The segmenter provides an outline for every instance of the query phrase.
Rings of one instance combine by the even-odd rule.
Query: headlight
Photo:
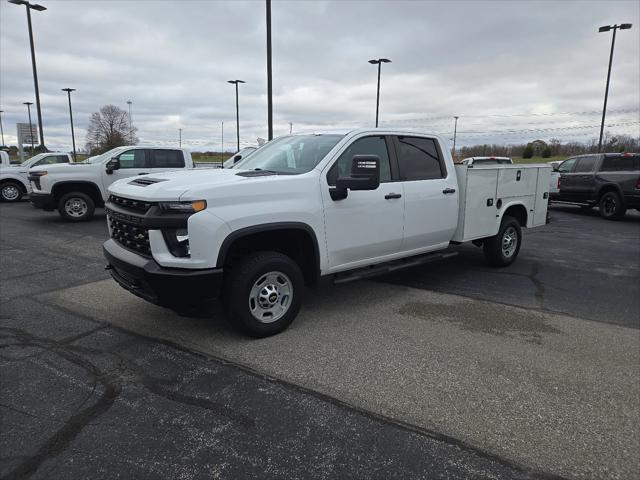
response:
[[[205,209],[207,205],[205,200],[195,200],[197,201],[177,202],[160,202],[159,206],[163,211],[171,213],[195,213],[201,211]]]
[[[48,174],[48,172],[46,171],[36,171],[28,173],[32,176],[44,176]]]

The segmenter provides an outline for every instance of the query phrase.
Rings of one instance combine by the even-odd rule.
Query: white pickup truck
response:
[[[101,155],[90,158],[83,162],[60,165],[49,165],[45,167],[31,168],[28,177],[33,191],[29,199],[35,207],[50,211],[57,209],[63,219],[69,221],[84,221],[92,218],[96,207],[103,206],[107,196],[107,189],[114,181],[136,176],[180,169],[193,169],[192,155],[188,151],[181,149],[162,148],[135,146],[122,146],[111,150]]]
[[[317,284],[321,277],[330,277],[337,284],[441,259],[456,253],[442,251],[452,244],[469,241],[483,246],[486,259],[494,266],[507,266],[517,258],[522,239],[521,228],[543,226],[546,222],[550,166],[542,165],[454,166],[449,150],[438,136],[382,129],[352,131],[344,135],[329,134],[288,136],[273,140],[230,169],[210,169],[160,174],[112,183],[106,207],[110,236],[103,248],[112,277],[125,289],[151,302],[180,311],[220,294],[231,323],[249,336],[262,337],[280,332],[291,323],[299,311],[304,286]]]
[[[17,202],[26,194],[32,193],[28,179],[28,169],[36,166],[62,163],[66,164],[72,161],[71,155],[67,153],[57,152],[51,152],[38,154],[30,158],[19,164],[10,165],[8,155],[4,152],[0,153],[7,156],[5,164],[4,160],[0,166],[0,200],[6,202]]]

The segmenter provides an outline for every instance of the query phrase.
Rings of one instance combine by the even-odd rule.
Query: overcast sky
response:
[[[380,126],[399,126],[442,134],[448,141],[453,135],[453,115],[459,115],[458,146],[482,143],[519,143],[536,139],[587,140],[598,134],[612,33],[597,33],[600,25],[630,22],[634,27],[617,35],[609,103],[609,131],[639,135],[640,81],[640,3],[636,1],[446,1],[272,1],[274,104],[275,136],[288,134],[290,121],[295,132],[374,126],[377,68],[366,61],[385,56],[393,61],[382,68]],[[178,129],[183,127],[183,145],[195,150],[220,149],[222,120],[226,150],[231,151],[235,141],[235,90],[226,80],[239,78],[248,82],[240,87],[240,142],[248,144],[267,136],[265,3],[261,1],[159,1],[41,0],[48,10],[32,13],[46,146],[70,150],[71,140],[65,87],[77,88],[72,97],[77,143],[83,146],[89,115],[107,103],[127,109],[126,100],[132,100],[133,121],[142,144],[178,145]],[[0,0],[0,104],[6,144],[16,144],[16,122],[27,122],[24,101],[35,101],[25,8]]]

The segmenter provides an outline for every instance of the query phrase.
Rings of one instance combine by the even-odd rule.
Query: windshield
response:
[[[511,164],[512,162],[508,159],[497,159],[493,158],[495,159],[476,159],[472,162],[475,164]]]
[[[104,153],[100,155],[90,157],[83,162],[79,163],[100,163],[109,159],[116,155],[128,147],[117,147]]]
[[[34,162],[41,158],[47,154],[38,154],[34,156],[29,158],[21,163],[20,165],[25,166],[29,164],[33,161]]]
[[[299,174],[311,171],[343,137],[343,135],[297,135],[282,137],[268,143],[237,164],[232,168],[246,170],[267,170],[283,174]]]

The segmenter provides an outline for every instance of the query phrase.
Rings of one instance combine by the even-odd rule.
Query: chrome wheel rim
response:
[[[255,319],[262,323],[272,323],[283,317],[289,309],[293,298],[293,288],[292,283],[288,276],[281,272],[273,271],[260,276],[254,284],[250,292],[249,299],[249,308],[252,315]]]
[[[65,212],[70,216],[76,218],[82,217],[86,214],[88,210],[88,206],[85,200],[81,198],[77,197],[69,198],[65,203]]]
[[[2,188],[2,198],[6,200],[11,201],[15,200],[19,197],[20,193],[17,187],[13,185],[7,185]]]
[[[506,258],[510,258],[514,254],[517,247],[518,241],[518,233],[514,227],[510,226],[504,231],[502,239],[502,253]]]

